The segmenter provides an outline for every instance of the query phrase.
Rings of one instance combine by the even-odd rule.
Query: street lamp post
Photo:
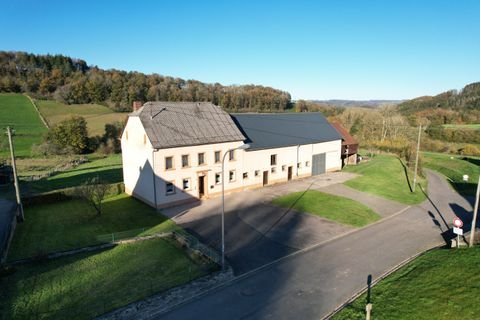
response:
[[[221,260],[222,270],[224,270],[225,262],[225,226],[224,219],[225,214],[224,187],[224,167],[226,155],[235,150],[245,150],[251,147],[250,146],[249,144],[244,144],[240,146],[239,147],[230,149],[223,154],[222,163],[222,204],[221,225]]]

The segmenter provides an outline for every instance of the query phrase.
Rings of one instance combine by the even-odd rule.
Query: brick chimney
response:
[[[142,107],[142,102],[140,101],[133,101],[133,110],[134,112],[138,110]]]

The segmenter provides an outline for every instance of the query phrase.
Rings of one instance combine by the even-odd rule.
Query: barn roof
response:
[[[138,116],[143,124],[147,135],[154,148],[158,149],[216,143],[239,141],[245,140],[244,136],[229,115],[219,107],[209,102],[147,102],[138,110],[130,114],[130,116]]]
[[[350,135],[350,134],[347,129],[343,127],[340,123],[336,122],[333,122],[332,125],[338,132],[342,137],[342,144],[345,145],[351,145],[358,144],[358,143],[354,137]]]
[[[338,132],[334,129],[321,113],[310,112],[308,113],[276,113],[260,114],[256,113],[244,114],[232,114],[232,116],[241,129],[243,133],[247,138],[246,142],[250,144],[250,150],[266,149],[273,148],[316,143],[338,140],[342,138]]]

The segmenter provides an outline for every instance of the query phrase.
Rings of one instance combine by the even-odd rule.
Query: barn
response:
[[[124,182],[126,192],[156,208],[163,208],[220,195],[222,188],[222,162],[224,162],[224,187],[226,192],[233,192],[287,181],[338,170],[342,167],[341,157],[342,137],[320,113],[268,113],[229,114],[214,104],[206,102],[148,102],[142,105],[134,103],[134,111],[130,114],[121,139]]]

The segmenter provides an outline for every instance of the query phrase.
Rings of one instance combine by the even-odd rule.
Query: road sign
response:
[[[455,227],[453,229],[454,234],[461,235],[463,235],[463,229]]]
[[[462,228],[463,224],[463,222],[460,218],[456,217],[455,217],[453,221],[453,225],[458,228]]]

